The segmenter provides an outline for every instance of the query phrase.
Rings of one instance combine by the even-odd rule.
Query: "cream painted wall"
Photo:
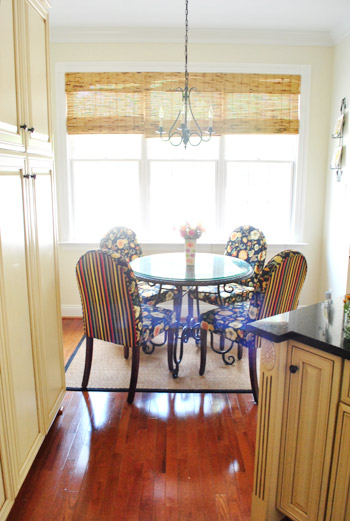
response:
[[[348,158],[350,142],[349,120],[350,94],[350,35],[334,48],[333,68],[332,72],[333,84],[331,100],[331,114],[329,132],[330,137],[340,109],[341,100],[345,97],[347,105],[343,140],[344,152],[342,164],[343,170],[341,181],[337,182],[335,173],[328,168],[326,177],[325,214],[324,239],[322,256],[323,260],[321,276],[321,282],[324,290],[331,288],[334,296],[344,295],[345,292],[350,292],[349,268],[350,222],[349,212],[350,206],[350,171]],[[329,148],[328,165],[330,164],[333,151],[339,140],[329,139]]]
[[[189,71],[192,62],[197,64],[214,63],[256,64],[307,65],[311,66],[311,94],[309,104],[310,119],[308,129],[307,143],[305,197],[305,220],[302,240],[305,245],[269,245],[268,258],[279,251],[288,247],[302,251],[306,256],[308,263],[308,274],[301,298],[301,304],[311,304],[323,299],[324,284],[320,282],[322,262],[325,188],[329,173],[327,167],[328,161],[330,108],[333,59],[332,49],[328,47],[319,47],[252,45],[212,45],[198,44],[189,46]],[[73,44],[52,44],[51,46],[51,57],[53,81],[51,85],[55,85],[55,67],[62,62],[154,62],[183,63],[183,44],[119,44],[115,43]],[[73,245],[61,244],[59,249],[62,313],[65,317],[76,313],[80,306],[74,271],[75,264],[81,253],[97,245]],[[59,212],[64,211],[65,206],[62,192],[58,190]],[[158,247],[145,245],[145,253],[159,251]],[[222,253],[224,245],[212,246],[208,245],[206,251],[217,249]],[[57,168],[57,177],[63,173]]]

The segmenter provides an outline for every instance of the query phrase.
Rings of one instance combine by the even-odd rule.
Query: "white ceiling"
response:
[[[309,39],[310,43],[329,44],[339,41],[350,32],[350,0],[245,0],[241,1],[227,0],[189,0],[189,41],[202,41],[216,39],[253,39],[273,38],[274,34],[290,36],[297,40],[299,35],[302,41]],[[99,40],[104,39],[103,34],[106,40],[135,39],[156,40],[180,40],[184,33],[185,7],[185,0],[51,0],[50,23],[53,40],[59,41],[84,39]]]

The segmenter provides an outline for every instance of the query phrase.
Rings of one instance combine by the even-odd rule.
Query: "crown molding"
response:
[[[190,30],[189,43],[200,44],[254,44],[300,46],[331,46],[335,43],[333,34],[325,31],[293,31],[226,29],[195,29]],[[56,43],[148,43],[183,43],[184,37],[182,30],[174,28],[141,28],[133,27],[117,28],[107,27],[103,28],[59,27],[50,27],[51,42]]]

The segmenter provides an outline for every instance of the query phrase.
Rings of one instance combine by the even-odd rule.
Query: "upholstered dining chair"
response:
[[[217,306],[227,305],[248,300],[252,297],[257,279],[264,265],[266,256],[266,239],[262,231],[250,225],[244,225],[235,229],[230,235],[227,242],[224,254],[230,256],[239,258],[249,263],[253,269],[253,273],[249,278],[242,280],[238,283],[233,283],[223,286],[208,286],[190,290],[189,295],[189,303],[190,313],[193,312],[193,300],[197,300],[197,311],[199,317],[199,300]]]
[[[104,250],[113,251],[118,253],[130,262],[136,258],[142,256],[142,249],[137,239],[135,232],[131,229],[126,227],[118,226],[109,230],[100,241],[100,248]],[[178,295],[178,291],[174,286],[166,285],[150,285],[146,282],[142,281],[138,281],[138,289],[142,301],[150,305],[155,305],[172,300]]]
[[[132,351],[132,365],[128,399],[129,404],[133,401],[137,383],[140,355],[140,347],[166,330],[168,337],[168,359],[169,369],[172,370],[173,316],[173,311],[144,304],[141,301],[135,276],[127,260],[115,252],[109,252],[105,250],[91,250],[80,257],[76,266],[76,275],[82,303],[84,328],[86,339],[86,350],[85,365],[81,388],[86,389],[90,375],[93,353],[93,345],[94,339],[98,339],[124,346],[124,357],[128,359],[130,347]]]
[[[297,307],[300,293],[306,276],[307,264],[305,257],[301,253],[291,250],[286,250],[271,258],[258,277],[255,290],[250,300],[240,302],[230,305],[217,307],[201,315],[200,320],[201,340],[200,375],[204,375],[206,363],[207,343],[207,332],[211,333],[211,348],[222,356],[232,349],[232,343],[226,351],[222,351],[222,343],[219,349],[214,346],[213,335],[217,334],[240,346],[248,348],[249,354],[249,368],[250,378],[254,400],[258,403],[258,383],[256,369],[256,351],[260,344],[260,338],[247,331],[246,327],[248,323],[268,317],[293,310]]]

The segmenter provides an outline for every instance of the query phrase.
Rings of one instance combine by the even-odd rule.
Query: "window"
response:
[[[262,229],[269,242],[285,242],[290,239],[292,218],[295,172],[298,144],[298,135],[231,135],[213,138],[210,142],[192,148],[174,147],[156,138],[146,139],[140,135],[99,134],[95,135],[69,135],[71,176],[72,240],[79,242],[97,242],[112,226],[121,225],[133,228],[141,239],[158,242],[179,241],[177,227],[187,220],[192,223],[201,222],[206,229],[205,240],[226,240],[232,229],[246,222]]]
[[[261,73],[194,73],[190,79],[201,93],[197,100],[200,125],[205,128],[208,104],[213,104],[216,133],[209,142],[196,147],[174,147],[154,136],[159,117],[159,106],[170,102],[167,126],[172,119],[172,110],[177,111],[178,100],[173,99],[173,88],[182,83],[183,74],[146,72],[152,69],[152,65],[130,65],[131,72],[87,73],[85,63],[81,72],[67,74],[63,66],[57,78],[57,115],[57,135],[64,137],[56,142],[60,212],[60,238],[65,241],[96,243],[112,226],[123,225],[135,229],[139,240],[163,243],[179,242],[178,226],[187,220],[192,223],[201,222],[207,230],[201,240],[205,242],[225,242],[232,229],[246,222],[261,228],[270,243],[288,243],[302,239],[303,199],[303,158],[305,154],[302,135],[306,135],[307,103],[310,81],[310,70],[305,66],[286,66],[280,75],[272,72],[273,66],[260,67]],[[78,72],[80,64],[73,64]],[[205,109],[200,105],[204,98]]]

